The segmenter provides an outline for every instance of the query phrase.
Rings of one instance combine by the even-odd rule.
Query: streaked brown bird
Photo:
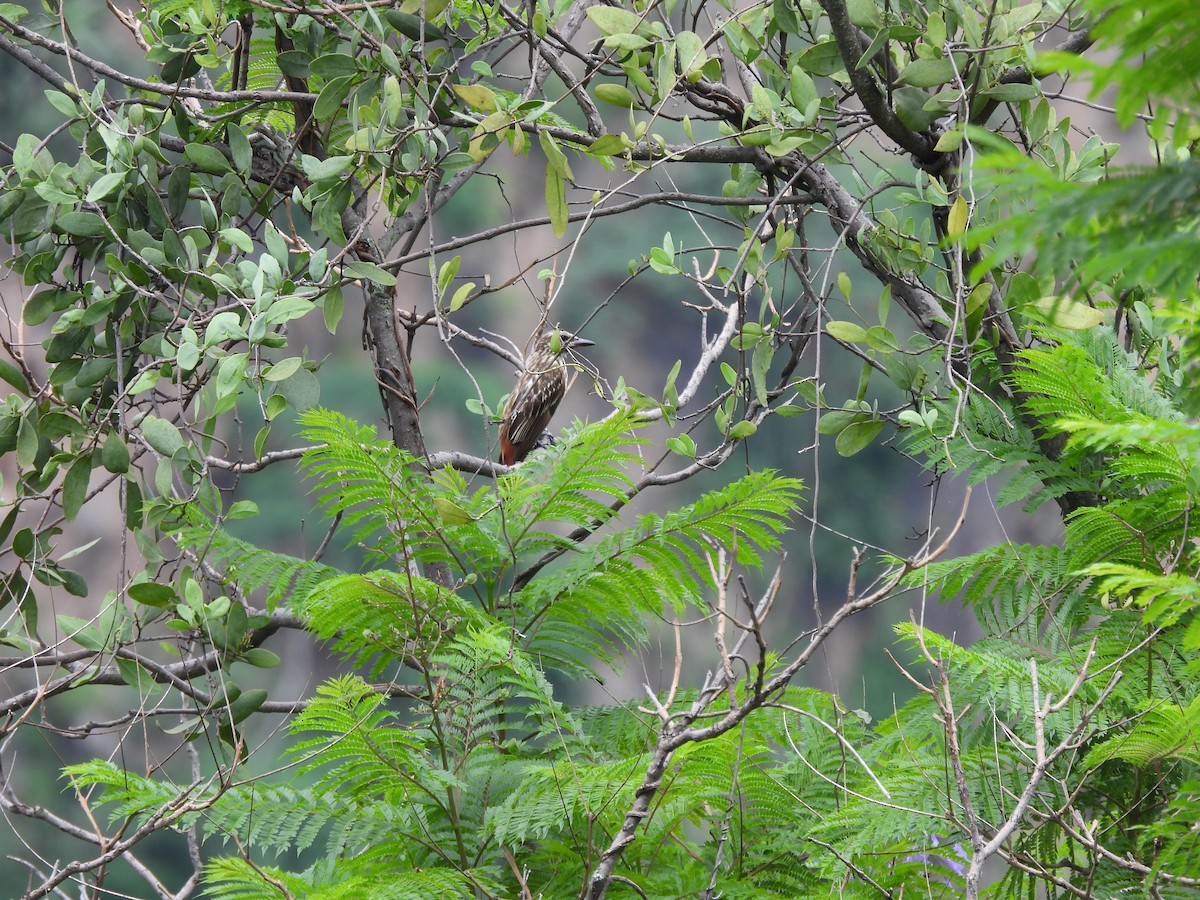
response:
[[[568,353],[575,348],[592,346],[593,342],[560,329],[550,329],[539,334],[524,361],[523,370],[507,401],[499,431],[500,447],[499,461],[505,465],[512,465],[523,460],[538,445],[543,433],[562,400],[567,388]]]

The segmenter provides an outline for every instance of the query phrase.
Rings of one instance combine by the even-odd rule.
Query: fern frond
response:
[[[271,867],[252,865],[246,860],[235,857],[217,857],[207,862],[204,872],[204,882],[207,894],[217,900],[278,900],[281,886],[293,897],[310,897],[309,883],[302,876]]]
[[[491,873],[453,870],[446,868],[411,871],[380,870],[367,874],[355,874],[352,869],[357,868],[354,860],[341,861],[331,869],[309,873],[307,878],[271,868],[251,865],[240,858],[226,857],[212,860],[206,867],[204,881],[209,896],[223,900],[277,900],[283,887],[291,897],[302,897],[306,900],[358,900],[368,897],[372,900],[474,900],[478,890],[486,888],[493,897],[498,887]]]
[[[227,582],[236,583],[245,595],[260,589],[265,590],[266,608],[270,611],[297,598],[302,598],[327,579],[340,573],[337,569],[323,564],[264,549],[233,536],[192,509],[188,520],[178,524],[174,532],[176,541],[180,546],[193,551],[223,573]]]
[[[709,579],[706,555],[711,545],[728,548],[740,563],[755,565],[761,561],[760,551],[775,549],[801,494],[801,482],[770,471],[755,472],[724,488],[707,493],[700,501],[662,517],[646,514],[635,525],[614,532],[562,566],[542,574],[512,598],[526,621],[520,631],[529,637],[528,648],[571,671],[579,671],[589,657],[614,662],[614,649],[622,642],[638,642],[643,639],[645,613],[659,614],[664,604],[680,611],[700,596]]]
[[[1004,473],[1009,478],[997,493],[997,502],[1002,505],[1023,501],[1025,510],[1031,512],[1045,502],[1075,491],[1095,490],[1098,476],[1086,469],[1081,470],[1074,461],[1049,459],[1042,451],[1035,436],[1011,402],[1001,396],[987,398],[971,391],[954,403],[937,404],[939,414],[935,429],[913,429],[906,436],[906,451],[926,459],[926,466],[937,472],[966,471],[969,484],[977,484]]]
[[[561,831],[583,826],[590,820],[606,810],[610,818],[621,814],[622,801],[630,800],[649,756],[633,756],[628,758],[596,764],[552,763],[531,766],[514,794],[489,811],[485,822],[493,841],[500,846],[513,846],[532,840],[541,840]]]
[[[549,734],[561,740],[581,734],[580,727],[567,707],[554,699],[552,686],[528,652],[517,645],[509,628],[502,626],[494,626],[485,630],[465,630],[446,643],[432,659],[433,667],[443,679],[444,698],[451,703],[462,747],[468,752],[477,745],[491,746],[496,733],[503,732],[510,738],[523,740]]]
[[[546,526],[563,525],[573,528],[590,523],[601,524],[613,516],[611,501],[626,499],[633,484],[623,467],[637,461],[637,456],[620,448],[639,442],[630,437],[630,431],[644,426],[628,413],[618,412],[599,422],[587,425],[576,424],[575,429],[553,446],[531,456],[516,472],[498,479],[497,490],[504,509],[503,533],[516,558],[527,557],[571,546],[562,535]]]
[[[1084,759],[1084,766],[1090,768],[1117,758],[1142,768],[1166,759],[1183,759],[1200,764],[1200,696],[1185,707],[1166,702],[1155,702],[1140,714],[1136,725],[1124,733],[1106,740],[1093,747]]]
[[[394,804],[416,797],[418,802],[427,802],[439,807],[445,802],[444,789],[455,781],[449,774],[431,766],[422,752],[422,742],[412,729],[403,727],[386,705],[385,698],[356,676],[337,677],[321,685],[312,701],[291,723],[290,730],[300,738],[289,751],[303,772],[320,772],[319,784],[341,792],[349,799],[377,797]]]
[[[1066,523],[1067,543],[1071,569],[1082,570],[1096,563],[1123,563],[1136,566],[1148,566],[1161,553],[1172,552],[1179,522],[1185,521],[1191,507],[1190,496],[1180,491],[1163,491],[1151,496],[1138,496],[1125,500],[1117,500],[1098,507],[1081,509],[1072,514]]]
[[[411,645],[434,645],[445,635],[460,627],[481,626],[487,621],[476,606],[435,583],[415,574],[378,570],[365,575],[339,575],[326,579],[294,605],[296,612],[304,617],[317,636],[330,641],[339,652],[368,668],[373,677],[379,677],[395,660],[396,653]]]
[[[1191,576],[1149,570],[1135,566],[1111,563],[1091,565],[1083,570],[1083,574],[1096,578],[1095,592],[1105,595],[1114,595],[1117,599],[1129,597],[1144,609],[1144,621],[1159,627],[1168,627],[1195,613],[1200,607],[1200,584]],[[1193,637],[1190,629],[1185,634],[1184,645],[1186,649],[1197,649],[1200,645]]]
[[[1085,627],[1094,610],[1087,595],[1075,589],[1081,577],[1069,574],[1067,554],[1062,548],[1051,546],[1018,545],[1006,543],[961,558],[935,563],[907,577],[906,585],[931,589],[942,602],[957,600],[972,608],[988,634],[1005,638],[1038,654],[1058,652],[1067,647],[1078,630]]]
[[[1131,414],[1114,396],[1110,382],[1095,361],[1079,346],[1064,341],[1049,348],[1031,348],[1018,353],[1019,365],[1014,372],[1013,379],[1025,394],[1024,405],[1042,421],[1048,423],[1065,417],[1082,417],[1112,421],[1123,421]]]
[[[131,818],[140,823],[152,816],[178,808],[182,800],[190,799],[189,807],[193,810],[175,820],[181,826],[185,827],[195,822],[201,810],[213,802],[219,789],[211,785],[194,785],[190,787],[148,777],[127,771],[107,760],[93,759],[86,762],[62,767],[62,774],[69,779],[75,790],[102,788],[94,804],[108,806],[111,822],[118,823]]]
[[[251,846],[277,854],[306,851],[315,844],[321,832],[329,823],[349,814],[348,804],[335,792],[319,792],[293,785],[273,785],[260,782],[250,782],[227,789],[202,819],[202,832],[205,837],[221,839],[227,843],[235,838],[239,847]]]
[[[429,480],[419,461],[390,442],[378,440],[374,428],[358,425],[339,413],[314,408],[301,415],[302,436],[316,445],[304,455],[303,465],[309,477],[315,481],[320,506],[328,518],[340,517],[342,525],[379,560],[388,560],[406,570],[413,562],[455,564],[454,555],[442,531],[444,525]]]

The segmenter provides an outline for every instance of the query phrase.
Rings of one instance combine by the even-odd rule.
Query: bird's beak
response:
[[[594,346],[594,342],[585,338],[573,336],[570,341],[570,347],[581,347]]]

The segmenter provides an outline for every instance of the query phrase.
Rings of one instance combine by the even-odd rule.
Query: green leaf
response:
[[[233,171],[228,160],[217,147],[208,144],[188,143],[184,149],[184,154],[196,167],[202,171],[214,174],[222,174]]]
[[[965,136],[963,132],[958,130],[953,130],[943,133],[939,138],[934,149],[938,152],[948,153],[957,150],[961,145]]]
[[[414,41],[429,40],[447,40],[445,33],[439,28],[431,23],[423,22],[419,17],[402,11],[398,9],[388,9],[384,11],[384,18],[395,28],[406,37]]]
[[[301,367],[303,361],[301,357],[289,357],[269,367],[263,375],[263,380],[271,382],[278,382],[290,377]]]
[[[264,669],[275,668],[280,664],[281,660],[279,656],[273,652],[263,647],[253,647],[240,654],[239,660],[255,667]]]
[[[110,432],[105,441],[101,453],[101,462],[105,469],[116,474],[122,474],[128,471],[130,463],[130,455],[126,443],[116,430]]]
[[[185,446],[185,441],[179,429],[173,423],[149,413],[141,423],[142,435],[152,448],[165,457],[171,457],[179,450]]]
[[[539,135],[539,142],[546,157],[548,166],[557,174],[566,179],[572,179],[573,176],[566,157],[552,136],[547,131],[542,131]]]
[[[254,517],[259,515],[259,507],[254,501],[246,500],[242,500],[234,502],[224,516],[225,520],[240,520]]]
[[[822,434],[838,434],[851,424],[867,420],[869,416],[867,412],[851,410],[834,410],[823,413],[818,424],[818,431]]]
[[[452,297],[448,308],[448,312],[453,312],[461,308],[476,287],[476,282],[466,282],[457,289]]]
[[[30,388],[26,379],[19,369],[14,365],[5,360],[0,359],[0,379],[7,383],[26,396],[30,395]]]
[[[310,73],[327,80],[340,77],[357,75],[357,64],[354,57],[344,53],[333,52],[321,55],[312,60],[309,67]]]
[[[180,343],[176,356],[176,362],[180,369],[186,372],[191,372],[199,365],[201,354],[199,346],[195,343],[185,340]]]
[[[735,440],[743,439],[756,433],[757,429],[756,423],[748,420],[741,420],[733,425],[730,429],[728,435],[730,439]]]
[[[769,403],[769,393],[767,383],[767,376],[776,350],[770,340],[764,340],[757,343],[754,347],[751,362],[751,379],[757,402],[764,407]]]
[[[846,9],[852,24],[860,28],[869,29],[879,28],[880,22],[879,12],[876,0],[846,0]]]
[[[72,211],[58,217],[55,221],[55,226],[66,234],[76,237],[92,237],[107,233],[106,227],[103,219],[95,213],[86,211]]]
[[[593,6],[588,8],[586,13],[588,17],[604,35],[622,34],[631,34],[637,31],[642,21],[639,15],[629,10],[608,6]]]
[[[82,506],[86,497],[92,469],[92,453],[87,453],[75,460],[68,470],[64,480],[62,502],[64,514],[68,520],[73,520]]]
[[[546,171],[545,182],[545,195],[550,220],[555,237],[561,238],[565,235],[569,222],[569,209],[566,197],[566,179],[549,166]]]
[[[695,458],[697,448],[694,439],[689,435],[685,433],[675,437],[666,439],[666,446],[675,453],[686,458],[693,459]]]
[[[456,275],[461,264],[461,256],[456,255],[441,266],[438,272],[436,282],[438,295],[444,295],[449,288],[450,284]]]
[[[268,220],[264,223],[263,234],[263,240],[269,253],[280,265],[281,269],[285,269],[288,265],[289,253],[287,244],[279,230]]]
[[[304,157],[302,161],[302,167],[306,175],[313,181],[324,181],[338,178],[349,169],[354,157],[349,155],[336,155],[322,159],[309,156]]]
[[[611,134],[605,134],[596,139],[588,148],[588,153],[597,156],[613,156],[618,155],[624,152],[626,148],[625,142],[619,135]]]
[[[897,78],[898,83],[909,85],[920,88],[936,87],[955,80],[955,71],[954,66],[948,58],[932,59],[917,58],[902,69]]]
[[[219,236],[232,246],[247,254],[252,253],[254,249],[254,244],[252,238],[242,230],[230,227],[222,229],[218,232]]]
[[[626,86],[614,83],[603,83],[596,86],[594,90],[596,99],[602,102],[619,107],[630,108],[637,106],[637,98]],[[612,9],[608,7],[591,7],[589,13],[598,9]]]
[[[191,186],[192,172],[185,166],[177,166],[172,170],[168,179],[167,190],[167,210],[170,217],[175,220],[183,216],[188,204]]]
[[[661,274],[672,275],[681,274],[681,270],[674,264],[673,255],[669,254],[663,247],[654,247],[650,250],[648,259],[650,267],[656,272]]]
[[[443,522],[448,525],[462,525],[474,521],[474,517],[464,508],[445,497],[437,497],[433,499],[433,504]]]
[[[863,343],[868,341],[868,331],[854,322],[834,320],[826,323],[826,329],[829,334],[842,341],[849,343]]]
[[[86,597],[90,592],[86,581],[79,572],[54,565],[45,567],[35,567],[33,574],[45,583],[49,584],[58,583],[70,594],[77,597]]]
[[[772,0],[772,13],[775,24],[785,33],[795,35],[800,34],[801,21],[791,0]]]
[[[254,454],[255,458],[261,458],[264,452],[264,449],[271,432],[271,425],[268,421],[256,434],[253,445]],[[271,399],[275,399],[274,394]]]
[[[287,397],[280,393],[275,393],[268,397],[266,406],[265,415],[267,420],[271,421],[278,417],[280,413],[286,410],[288,405]],[[262,431],[266,431],[265,427]]]
[[[394,287],[397,282],[396,276],[374,263],[358,260],[348,262],[344,266],[344,272],[348,277],[368,280],[385,287]]]
[[[676,51],[681,75],[691,81],[698,80],[708,58],[703,42],[699,36],[691,31],[678,31],[675,37]]]
[[[12,547],[17,556],[22,559],[29,559],[33,553],[35,546],[35,540],[33,532],[30,528],[26,527],[21,529],[14,535]]]
[[[248,175],[251,169],[253,154],[252,148],[244,131],[237,125],[230,123],[226,127],[227,140],[237,171],[244,176]]]
[[[838,434],[835,443],[835,447],[840,456],[846,457],[853,456],[869,445],[882,429],[884,424],[883,420],[870,420],[850,424]]]
[[[320,385],[313,373],[304,368],[300,368],[289,378],[277,384],[277,392],[284,397],[289,405],[298,412],[302,412],[314,406],[318,403],[320,395]]]
[[[19,569],[14,571],[0,583],[0,609],[14,602],[21,611],[28,632],[33,635],[36,631],[38,606],[31,586]]]
[[[17,433],[16,448],[16,457],[19,466],[25,469],[32,467],[37,457],[40,442],[36,406],[21,418]]]
[[[1026,306],[1026,310],[1035,312],[1049,324],[1065,330],[1084,330],[1100,324],[1105,320],[1103,312],[1088,305],[1065,297],[1050,296],[1038,300]]]
[[[890,26],[878,29],[871,42],[861,56],[855,69],[861,69],[870,64],[876,57],[882,49],[887,41],[891,38],[893,30]]]
[[[85,197],[86,202],[95,203],[107,198],[115,189],[126,183],[128,172],[107,172],[92,183]]]
[[[52,313],[65,308],[70,304],[70,292],[64,291],[54,288],[48,288],[34,293],[22,310],[22,318],[26,325],[38,325],[46,321]]]
[[[901,348],[895,336],[889,329],[883,326],[874,326],[866,331],[867,343],[874,349],[881,352],[896,352]]]
[[[799,110],[804,111],[812,101],[819,98],[819,94],[812,78],[802,66],[796,65],[792,69],[789,81],[788,97],[794,107]]]
[[[330,334],[334,334],[342,316],[344,307],[344,301],[341,286],[335,284],[326,291],[322,299],[322,310],[325,327]]]
[[[55,621],[59,632],[64,636],[72,640],[82,648],[93,651],[100,651],[104,649],[104,643],[97,629],[93,627],[84,619],[64,614],[55,615]]]
[[[165,608],[178,602],[178,598],[173,588],[167,585],[145,582],[136,584],[130,586],[127,592],[130,598],[141,604],[157,608]]]
[[[966,229],[969,210],[964,196],[960,193],[949,210],[947,224],[947,235],[952,238],[962,235]]]
[[[247,718],[261,707],[268,697],[268,691],[261,689],[251,689],[244,692],[229,704],[225,714],[234,724],[239,723]]]
[[[141,372],[128,387],[127,390],[130,396],[134,396],[154,388],[161,377],[161,371],[158,369],[148,369]]]
[[[18,22],[29,14],[30,10],[26,7],[18,3],[0,3],[0,15],[14,22]],[[48,95],[52,93],[59,93],[47,91]]]
[[[1041,92],[1031,84],[1019,83],[1007,83],[1005,84],[997,84],[988,88],[981,92],[981,96],[1002,103],[1032,100],[1041,96]]]
[[[157,686],[151,672],[135,660],[122,657],[117,657],[114,661],[125,684],[137,688],[141,691],[154,690]]]
[[[338,112],[353,86],[356,76],[348,75],[330,80],[320,92],[313,109],[315,117],[323,122],[332,118]]]
[[[489,113],[495,112],[497,108],[495,92],[486,86],[477,84],[473,85],[452,84],[451,88],[458,97],[472,109],[480,112]]]
[[[10,533],[21,510],[19,503],[16,503],[0,523],[0,544],[2,544],[7,540]]]
[[[987,304],[991,297],[993,290],[991,282],[982,282],[975,286],[968,295],[964,304],[966,315],[970,317],[986,309]]]
[[[795,58],[797,64],[813,75],[830,76],[846,68],[836,42],[829,40],[810,46]]]

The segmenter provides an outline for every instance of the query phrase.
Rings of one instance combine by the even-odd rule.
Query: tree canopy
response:
[[[1194,501],[1200,489],[1195,351],[1200,341],[1196,46],[1200,15],[1192,0],[621,0],[365,0],[152,0],[99,3],[0,3],[0,51],[10,85],[0,198],[6,253],[0,532],[0,757],[6,852],[25,896],[400,898],[928,896],[1193,896],[1200,885],[1200,713]],[[513,467],[496,464],[496,417],[531,330],[563,327],[597,341],[547,445]],[[886,603],[902,607],[888,668],[898,699],[877,719],[802,678],[853,617]],[[838,477],[892,491],[918,541],[891,553],[845,532],[822,488],[831,459],[846,460]],[[1054,510],[1059,535],[960,551],[953,538],[985,506]],[[874,471],[883,453],[915,460],[934,485],[918,510]],[[270,676],[298,646],[331,654],[333,673],[296,688]],[[935,629],[936,602],[960,604],[978,621],[978,641]],[[959,474],[988,498],[941,510],[937,491]],[[284,506],[299,498],[322,532],[307,548]],[[355,421],[341,403],[377,395],[383,427]],[[847,568],[818,567],[817,538],[839,542]],[[331,368],[361,358],[355,390],[339,388]],[[273,545],[255,525],[271,519],[292,539]],[[596,414],[566,424],[590,387]]]

